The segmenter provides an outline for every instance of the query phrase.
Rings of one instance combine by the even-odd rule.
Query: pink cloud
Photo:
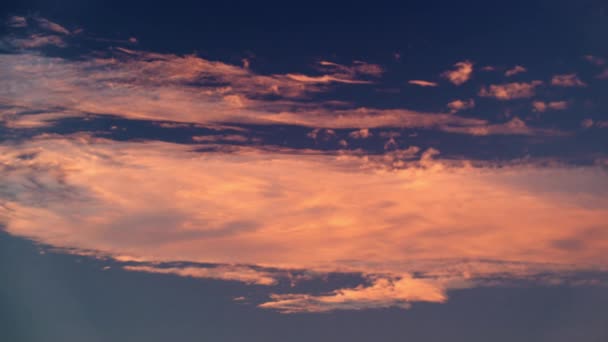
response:
[[[563,87],[583,87],[587,84],[580,80],[576,74],[572,73],[573,74],[566,74],[556,75],[552,77],[551,81],[551,85]]]
[[[214,267],[164,267],[144,266],[140,265],[134,266],[129,265],[122,267],[126,270],[140,272],[167,274],[172,274],[184,277],[199,278],[214,279],[243,282],[247,284],[266,285],[275,285],[277,282],[274,275],[270,273],[256,270],[250,267],[230,265],[222,265]]]
[[[586,128],[586,129],[594,127],[601,128],[608,128],[608,121],[594,121],[594,120],[590,118],[585,118],[581,123],[581,127]]]
[[[537,101],[533,101],[532,105],[535,111],[540,112],[544,112],[549,109],[554,110],[563,110],[567,109],[569,105],[567,101],[553,101],[549,102]]]
[[[344,79],[340,78],[329,75],[315,76],[310,76],[299,74],[287,74],[286,76],[291,79],[297,81],[305,83],[329,83],[334,82],[338,83],[361,84],[366,84],[371,82],[369,81],[358,80]]]
[[[0,55],[0,60],[7,68],[12,87],[0,88],[2,103],[10,107],[18,104],[33,109],[63,108],[63,112],[45,116],[28,116],[29,121],[39,118],[41,126],[55,118],[85,115],[84,113],[106,113],[132,119],[141,119],[199,124],[236,123],[293,124],[315,128],[320,127],[331,128],[417,127],[430,129],[453,126],[481,126],[486,124],[485,120],[459,117],[443,114],[419,112],[405,109],[376,109],[372,108],[332,109],[320,104],[303,104],[289,99],[305,97],[309,93],[324,91],[320,85],[298,82],[284,75],[261,76],[241,67],[203,59],[195,56],[182,56],[146,53],[120,48],[115,58],[99,58],[91,60],[68,60],[25,54]],[[284,95],[285,101],[266,101],[259,99],[261,95]],[[197,80],[211,80],[220,86],[192,87]],[[14,126],[24,117],[19,116],[7,116]]]
[[[447,106],[450,110],[451,113],[455,113],[459,111],[464,110],[470,109],[475,107],[475,101],[472,99],[465,100],[461,100],[457,99],[448,103]]]
[[[64,27],[56,23],[44,18],[38,17],[34,17],[34,19],[40,28],[55,33],[65,35],[69,35],[71,32]]]
[[[527,83],[522,82],[518,82],[496,85],[491,85],[487,87],[482,87],[478,94],[479,96],[484,97],[490,97],[495,98],[499,100],[509,100],[523,98],[527,98],[531,97],[535,95],[535,89],[539,86],[543,84],[542,81],[534,81]]]
[[[496,135],[535,135],[558,136],[566,134],[559,131],[548,129],[535,129],[528,126],[524,121],[517,117],[514,118],[504,123],[496,124],[492,124],[476,127],[454,127],[444,128],[445,131],[449,132],[473,135],[477,136]]]
[[[473,63],[469,61],[464,61],[454,64],[455,69],[446,71],[440,75],[447,79],[452,83],[456,85],[461,85],[469,80],[473,72]]]
[[[410,84],[417,85],[423,87],[437,87],[438,85],[437,83],[423,80],[409,80],[408,83]]]
[[[288,78],[299,82],[312,84],[335,83],[358,84],[368,84],[373,82],[370,80],[365,80],[359,79],[363,76],[372,77],[380,77],[384,71],[379,65],[356,61],[352,65],[347,66],[327,61],[322,61],[318,63],[321,71],[328,73],[326,74],[318,76],[311,76],[300,74],[286,74]]]
[[[362,129],[349,133],[349,137],[353,138],[354,139],[365,139],[372,136],[372,133],[366,128],[362,128]]]
[[[25,17],[19,16],[11,16],[7,21],[7,26],[15,28],[20,28],[27,27],[28,25],[27,20]]]
[[[380,77],[384,72],[383,68],[377,64],[373,64],[361,61],[355,61],[349,66],[327,61],[320,61],[319,64],[322,68],[324,70],[332,71],[333,73],[340,74],[353,78],[362,75],[370,76],[375,77]]]
[[[527,72],[527,70],[525,67],[518,65],[517,65],[510,69],[509,69],[505,72],[505,76],[510,77],[520,73]]]
[[[378,155],[342,153],[338,155],[236,147],[230,153],[214,152],[201,154],[189,146],[157,142],[115,142],[82,134],[73,136],[41,136],[29,141],[0,144],[0,178],[3,185],[1,213],[7,232],[59,247],[100,252],[120,260],[205,262],[226,265],[252,264],[281,269],[298,269],[316,272],[358,272],[371,279],[371,285],[333,291],[324,295],[293,294],[289,296],[274,296],[264,307],[285,312],[316,311],[372,307],[407,306],[416,301],[444,302],[450,289],[477,285],[480,280],[494,276],[527,277],[536,274],[608,267],[605,251],[608,236],[600,229],[608,219],[608,177],[601,167],[536,166],[532,163],[472,166],[472,162],[440,160],[437,150],[414,147]],[[165,269],[155,267],[133,270],[175,274],[181,276],[234,280],[256,284],[271,284],[277,276],[257,270],[223,268],[207,270],[176,268]],[[585,248],[565,248],[554,241],[573,241]],[[512,128],[525,128],[519,120],[508,124]]]
[[[60,37],[55,35],[50,35],[34,34],[24,38],[17,38],[10,41],[13,45],[19,48],[29,49],[41,47],[51,45],[59,47],[66,47],[67,45],[64,40]]]
[[[591,55],[586,55],[585,57],[584,55],[584,59],[588,61],[588,62],[597,66],[601,66],[605,64],[606,62],[607,61],[603,58]]]
[[[276,310],[283,313],[316,312],[325,312],[337,310],[357,310],[375,308],[385,308],[392,307],[409,308],[412,302],[428,302],[443,303],[448,299],[443,287],[436,284],[431,280],[413,278],[407,274],[396,279],[384,278],[373,279],[370,286],[361,286],[336,290],[326,295],[315,296],[306,294],[295,294],[271,295],[271,301],[258,305],[263,308]]]
[[[586,128],[590,128],[594,125],[594,121],[592,119],[588,118],[585,119],[581,121],[581,127]]]
[[[316,128],[307,134],[308,137],[314,140],[328,141],[329,140],[335,137],[336,134],[334,130],[330,129],[328,129]]]

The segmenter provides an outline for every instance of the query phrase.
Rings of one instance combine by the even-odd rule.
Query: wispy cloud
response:
[[[566,101],[553,101],[547,102],[539,101],[535,101],[531,104],[535,111],[540,112],[544,112],[549,109],[554,110],[564,110],[568,108],[568,102]]]
[[[373,135],[368,128],[364,128],[350,133],[349,132],[349,137],[353,138],[354,139],[365,139],[372,136]]]
[[[600,120],[596,121],[590,118],[587,118],[583,120],[582,119],[581,126],[582,127],[586,129],[594,127],[599,128],[608,128],[608,120],[602,121]]]
[[[165,267],[138,265],[127,265],[122,268],[131,271],[166,274],[172,274],[184,277],[214,279],[243,282],[247,284],[266,285],[275,285],[277,281],[272,273],[260,271],[250,267],[233,265],[223,265],[212,267],[196,267],[192,266],[180,267]]]
[[[517,65],[510,69],[509,69],[505,72],[505,76],[510,77],[515,75],[521,73],[527,72],[527,69],[525,67],[518,65]]]
[[[342,65],[337,63],[326,61],[320,61],[319,65],[335,72],[339,74],[351,75],[353,77],[359,75],[364,75],[376,77],[380,77],[384,73],[384,69],[380,65],[374,64],[369,63],[361,61],[354,61],[351,66]]]
[[[587,55],[583,57],[585,58],[584,59],[590,63],[597,66],[601,66],[605,64],[606,62],[607,61],[603,58],[597,56],[591,55]]]
[[[433,82],[422,80],[409,80],[408,83],[410,84],[419,86],[424,87],[436,87],[439,85],[435,82]]]
[[[332,91],[333,87],[369,82],[383,74],[384,70],[378,65],[357,61],[348,66],[327,61],[318,62],[317,69],[324,75],[314,76],[294,73],[261,75],[244,66],[209,60],[193,55],[161,54],[119,47],[74,59],[44,56],[36,51],[25,50],[0,56],[0,60],[6,67],[3,71],[3,78],[10,81],[10,86],[0,89],[0,102],[11,114],[2,116],[5,126],[40,127],[59,119],[97,114],[106,114],[127,118],[211,125],[221,123],[256,124],[282,124],[331,129],[348,128],[356,129],[382,127],[420,128],[464,133],[481,131],[494,132],[483,128],[489,124],[487,120],[411,110],[404,108],[385,109],[357,107],[347,102],[337,107],[323,102],[306,101],[316,94]],[[58,35],[46,35],[19,41],[22,47],[34,48],[47,44],[66,46],[63,37]],[[498,86],[491,86],[490,90],[482,93],[502,99],[526,95],[526,88],[518,91],[507,84],[504,91]],[[465,61],[456,64],[457,69],[445,76],[459,82],[469,78],[473,63]],[[472,100],[468,100],[460,109],[471,108]],[[43,115],[21,114],[33,112],[47,112]],[[459,103],[453,103],[450,108],[454,112]],[[48,26],[53,27],[48,21],[41,21]],[[528,92],[537,84],[533,83]]]
[[[596,76],[596,78],[601,79],[608,79],[608,69],[605,69],[605,70]]]
[[[62,37],[55,35],[33,34],[27,37],[11,39],[10,44],[17,48],[28,49],[37,48],[47,46],[66,47],[67,45],[65,41]]]
[[[376,78],[381,76],[384,71],[379,65],[359,61],[355,61],[352,65],[348,66],[328,61],[321,61],[318,66],[321,71],[327,73],[319,76],[312,76],[300,74],[287,74],[286,76],[293,80],[305,83],[335,83],[358,84],[367,84],[372,83],[374,81],[361,79],[361,77],[371,77]]]
[[[444,114],[426,113],[403,109],[385,109],[363,108],[330,110],[321,105],[304,106],[299,103],[286,103],[287,106],[298,110],[282,110],[283,102],[260,100],[259,96],[274,95],[289,98],[299,98],[310,92],[320,92],[322,88],[293,80],[284,75],[261,76],[241,67],[207,60],[194,56],[161,55],[121,49],[118,54],[110,58],[99,58],[81,61],[66,60],[29,54],[1,55],[0,59],[6,67],[5,79],[11,79],[11,86],[0,89],[0,100],[4,106],[45,110],[54,109],[55,114],[41,116],[31,115],[27,116],[28,123],[39,118],[39,126],[53,119],[97,113],[117,115],[126,118],[184,122],[206,124],[222,122],[245,123],[276,123],[298,125],[310,127],[343,128],[406,127],[436,129],[453,126],[464,127],[475,127],[487,125],[486,120],[458,117]],[[19,121],[25,119],[19,115],[5,117],[9,125],[19,125]],[[209,86],[191,86],[209,81]]]
[[[562,74],[553,76],[551,80],[551,85],[563,87],[585,87],[586,83],[579,79],[579,78],[576,74],[572,73],[573,74]]]
[[[70,31],[64,27],[60,25],[45,18],[39,17],[33,17],[33,20],[36,22],[39,27],[45,30],[50,31],[54,33],[65,35],[69,35]]]
[[[338,83],[361,84],[372,83],[369,81],[357,80],[345,79],[329,75],[315,76],[310,76],[299,74],[287,74],[287,77],[293,80],[305,83],[329,83],[334,82]]]
[[[314,312],[324,312],[338,310],[354,310],[395,307],[409,308],[412,302],[432,302],[441,303],[447,300],[444,287],[439,286],[430,280],[412,278],[409,274],[395,279],[385,278],[373,279],[370,286],[361,285],[355,288],[348,288],[336,290],[326,295],[291,294],[271,295],[271,301],[258,305],[263,308],[276,310],[285,313]]]
[[[25,17],[21,16],[11,16],[7,21],[7,26],[14,28],[20,28],[27,27],[28,25],[27,20]]]
[[[459,111],[464,110],[470,109],[475,107],[475,102],[473,99],[463,100],[458,99],[448,103],[447,106],[450,109],[451,113],[455,113]]]
[[[480,97],[490,97],[505,101],[508,100],[534,97],[536,88],[543,84],[543,82],[537,80],[528,83],[522,82],[517,82],[511,83],[490,85],[486,87],[482,87],[478,94]]]

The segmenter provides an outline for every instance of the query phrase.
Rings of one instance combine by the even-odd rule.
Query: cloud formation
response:
[[[409,80],[408,83],[411,84],[423,87],[436,87],[439,85],[435,82],[433,82],[422,80]]]
[[[538,101],[533,101],[532,106],[536,112],[544,112],[549,109],[552,110],[564,110],[568,108],[568,102],[566,101],[552,101],[548,102]]]
[[[605,64],[606,62],[607,61],[603,58],[596,56],[591,55],[587,55],[583,57],[586,60],[590,63],[597,66],[601,66]]]
[[[258,305],[263,308],[276,310],[285,313],[314,312],[325,312],[337,310],[350,310],[373,309],[393,307],[410,308],[412,302],[432,302],[441,303],[447,300],[444,288],[438,286],[431,281],[413,278],[409,274],[395,279],[385,278],[373,279],[370,286],[361,285],[355,288],[348,288],[336,290],[326,295],[291,294],[271,295],[271,301]]]
[[[273,274],[266,272],[257,270],[250,267],[229,265],[224,265],[213,267],[196,267],[192,266],[180,267],[165,267],[145,266],[139,265],[135,266],[127,265],[122,268],[131,271],[166,274],[172,274],[184,277],[214,279],[243,282],[247,284],[266,285],[275,285],[277,282]]]
[[[32,19],[36,22],[39,27],[45,30],[50,31],[57,34],[65,35],[69,35],[70,31],[64,27],[60,25],[45,18],[39,17],[35,17]]]
[[[574,73],[570,74],[568,74],[554,75],[551,80],[551,85],[555,86],[566,87],[583,87],[587,86],[586,83],[579,79],[577,75]]]
[[[246,65],[235,65],[205,59],[195,55],[162,54],[118,47],[89,54],[78,59],[45,56],[34,49],[47,45],[66,46],[66,36],[73,36],[68,30],[49,21],[37,18],[51,33],[12,39],[12,44],[17,47],[16,53],[0,55],[2,78],[9,81],[7,87],[0,88],[0,104],[5,108],[0,116],[3,125],[10,127],[43,127],[63,119],[93,115],[110,115],[128,119],[212,125],[228,123],[236,124],[293,125],[315,128],[340,129],[359,129],[383,127],[418,128],[465,134],[482,131],[492,133],[496,129],[485,129],[491,125],[488,120],[399,108],[375,108],[359,106],[345,101],[310,101],[317,95],[333,91],[333,87],[346,87],[373,82],[385,72],[379,65],[358,61],[345,65],[322,60],[315,67],[322,75],[308,75],[291,73],[263,75],[256,73]],[[459,83],[470,77],[472,62],[464,61],[456,64],[456,69],[443,75]],[[483,94],[503,99],[512,96],[523,96],[525,89],[517,92],[507,86],[503,92],[499,86],[493,86]],[[472,108],[471,99],[458,108]],[[450,111],[455,112],[459,102],[450,104]],[[419,80],[418,85],[431,85]]]
[[[480,97],[490,97],[504,101],[508,100],[533,97],[535,94],[535,89],[544,83],[541,81],[536,80],[528,83],[523,82],[505,83],[507,84],[490,85],[486,87],[482,87],[478,94]]]
[[[359,272],[375,280],[368,286],[338,290],[320,297],[308,294],[274,295],[265,307],[287,312],[394,306],[405,307],[414,301],[446,301],[446,293],[478,279],[496,276],[525,277],[536,274],[608,267],[605,251],[608,240],[602,227],[608,219],[606,192],[608,188],[606,170],[596,167],[537,166],[525,163],[501,167],[471,166],[471,162],[450,162],[437,159],[438,151],[413,147],[380,155],[341,154],[331,155],[280,150],[257,150],[253,148],[233,148],[229,152],[197,152],[190,146],[153,142],[115,142],[80,134],[72,137],[42,136],[29,141],[0,144],[0,217],[8,232],[60,247],[70,247],[151,262],[183,261],[222,264],[247,264],[322,272]],[[261,276],[242,268],[206,270],[153,268],[135,270],[243,281],[258,284],[270,284],[274,275]]]
[[[321,104],[304,104],[292,101],[323,90],[324,85],[298,81],[287,75],[258,75],[243,67],[206,60],[192,55],[182,56],[141,52],[119,48],[112,57],[99,57],[89,60],[66,60],[55,57],[46,57],[28,53],[1,55],[0,60],[5,67],[2,71],[3,78],[12,80],[8,86],[0,89],[0,103],[14,112],[3,117],[6,125],[17,126],[25,124],[42,126],[58,119],[96,114],[108,114],[126,118],[204,124],[232,122],[236,123],[287,124],[311,127],[342,128],[402,127],[439,128],[453,126],[482,126],[488,123],[484,120],[413,111],[405,109],[376,109],[372,108],[330,109]],[[283,96],[284,101],[267,101],[262,99],[268,96]],[[33,111],[48,113],[44,115],[19,114]],[[362,64],[356,64],[368,73],[375,74],[374,67],[371,72]]]
[[[458,99],[448,103],[447,106],[450,109],[451,113],[455,113],[459,111],[464,110],[470,109],[475,107],[475,102],[473,99],[463,100]]]
[[[445,78],[455,85],[462,85],[470,79],[473,72],[473,63],[469,61],[462,61],[454,64],[454,70],[448,70],[441,74],[442,77]]]
[[[517,74],[526,72],[528,70],[524,67],[519,65],[517,65],[510,69],[509,69],[505,72],[505,76],[508,77],[509,77],[513,76]]]
[[[365,139],[372,136],[372,134],[369,129],[365,128],[349,133],[349,137],[350,137],[354,139]]]
[[[605,69],[605,70],[601,72],[601,73],[596,76],[596,78],[604,80],[602,79],[608,79],[608,69]]]
[[[14,28],[20,28],[27,27],[28,25],[27,20],[25,17],[21,16],[11,16],[7,21],[7,26]]]

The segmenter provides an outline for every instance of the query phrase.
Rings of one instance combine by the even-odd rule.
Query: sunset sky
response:
[[[608,342],[608,3],[602,0],[465,1],[403,1],[399,5],[374,2],[362,4],[177,1],[168,2],[47,0],[9,2],[0,8],[0,341],[574,341]]]

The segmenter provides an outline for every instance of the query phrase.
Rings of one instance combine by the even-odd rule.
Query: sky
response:
[[[23,341],[558,341],[604,341],[608,339],[608,3],[601,1],[534,0],[492,4],[479,1],[433,1],[359,5],[176,1],[170,3],[50,0],[0,4],[0,340]]]

